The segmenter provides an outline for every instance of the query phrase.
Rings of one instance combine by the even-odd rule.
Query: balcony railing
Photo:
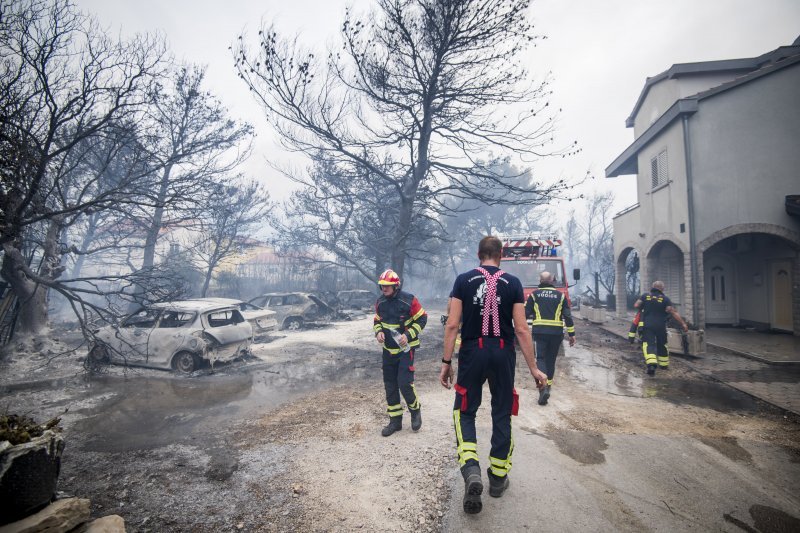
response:
[[[615,219],[628,213],[631,212],[640,207],[639,203],[637,203],[624,209],[616,214],[613,218]]]

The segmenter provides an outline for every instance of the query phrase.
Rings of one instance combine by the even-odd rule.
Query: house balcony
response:
[[[642,229],[640,205],[638,203],[624,209],[615,215],[613,219],[615,250],[616,254],[623,249],[640,242],[642,237],[640,233]]]

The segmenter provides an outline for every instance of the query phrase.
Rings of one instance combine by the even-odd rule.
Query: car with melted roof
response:
[[[249,353],[253,337],[252,327],[235,305],[211,300],[190,300],[151,304],[124,318],[120,324],[106,326],[93,332],[93,340],[88,355],[90,364],[111,363],[167,369],[185,373],[193,372],[205,363],[211,364],[234,359]]]
[[[277,330],[278,324],[275,311],[263,308],[254,304],[236,299],[215,297],[211,298],[199,298],[194,300],[201,301],[211,301],[234,306],[238,308],[244,318],[252,325],[254,340]]]

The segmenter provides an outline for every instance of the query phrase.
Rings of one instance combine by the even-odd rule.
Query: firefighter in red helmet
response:
[[[400,289],[401,282],[399,276],[389,268],[381,274],[378,281],[382,294],[376,302],[373,329],[378,343],[382,344],[382,367],[389,421],[382,431],[382,436],[389,436],[402,428],[403,407],[401,403],[401,393],[411,414],[412,430],[416,431],[420,429],[422,423],[420,402],[414,384],[414,354],[420,343],[419,336],[427,322],[427,314],[415,296]]]

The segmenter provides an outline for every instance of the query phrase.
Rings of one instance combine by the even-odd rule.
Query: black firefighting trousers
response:
[[[656,328],[652,328],[645,324],[642,330],[642,348],[646,364],[657,364],[661,367],[668,367],[669,363],[669,352],[667,346],[667,334],[666,327]]]
[[[481,403],[483,383],[488,380],[491,397],[492,431],[490,457],[490,468],[493,474],[500,477],[506,476],[511,467],[513,445],[511,415],[516,413],[518,401],[514,386],[516,358],[513,342],[506,342],[498,338],[482,338],[484,339],[463,341],[458,356],[458,371],[453,415],[459,463],[462,467],[468,464],[479,464],[475,423],[476,413]]]
[[[401,392],[409,409],[416,410],[420,408],[420,403],[414,385],[414,350],[392,354],[384,348],[382,356],[382,371],[387,403],[387,412],[390,417],[402,416],[403,412],[400,396]]]
[[[552,385],[555,372],[556,360],[558,353],[563,341],[563,334],[535,334],[534,339],[536,351],[537,366],[546,373],[548,380],[548,385]]]

